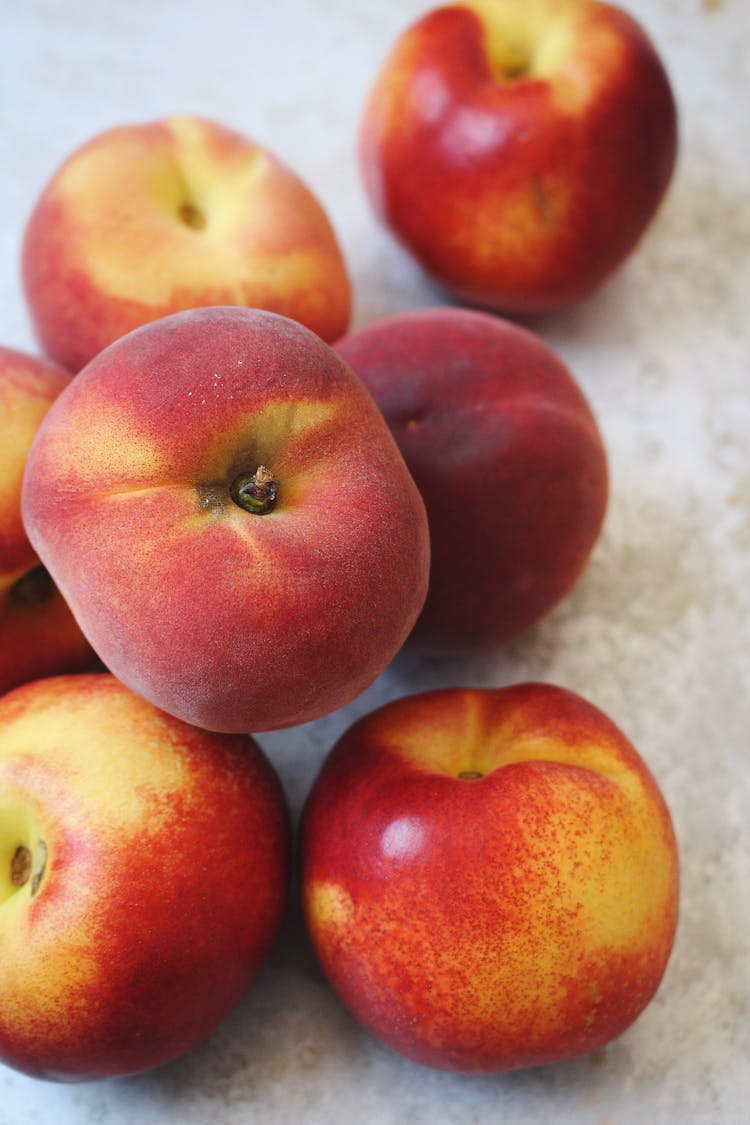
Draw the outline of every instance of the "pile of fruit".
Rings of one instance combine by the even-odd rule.
[[[133,1073],[177,1057],[206,1037],[245,993],[279,932],[290,887],[291,824],[278,776],[250,734],[306,722],[347,704],[374,682],[404,644],[453,652],[490,651],[539,622],[571,589],[584,570],[606,514],[608,462],[596,420],[572,374],[534,333],[498,316],[559,309],[589,293],[635,248],[668,186],[676,150],[676,109],[661,62],[644,33],[624,12],[592,0],[472,0],[428,13],[402,35],[374,85],[362,121],[360,154],[367,191],[385,224],[447,292],[483,311],[449,306],[390,316],[349,334],[350,280],[327,215],[305,185],[270,153],[215,122],[185,116],[111,129],[74,152],[46,186],[24,232],[22,283],[45,360],[0,348],[0,1061],[33,1075],[71,1080]],[[670,815],[651,773],[624,735],[594,705],[554,685],[524,684],[488,690],[442,690],[395,700],[351,726],[326,759],[302,812],[298,887],[312,944],[332,987],[363,1026],[399,1052],[428,1066],[492,1072],[554,1061],[596,1049],[627,1028],[654,996],[671,952],[677,919],[678,857]]]

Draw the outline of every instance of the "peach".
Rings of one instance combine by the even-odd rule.
[[[436,282],[467,302],[512,314],[532,314],[566,306],[593,291],[631,253],[651,221],[671,179],[677,147],[677,113],[668,78],[656,50],[641,27],[621,9],[595,0],[468,0],[430,11],[402,34],[385,63],[369,96],[361,125],[360,150],[365,183],[376,212]]]
[[[431,309],[383,318],[339,341],[335,348],[362,378],[384,414],[426,504],[432,547],[429,593],[412,638],[416,644],[447,649],[489,648],[509,640],[541,619],[572,589],[585,567],[600,531],[606,508],[608,484],[606,455],[597,423],[578,385],[559,358],[539,339],[526,330],[485,313],[454,309]]]
[[[329,341],[346,331],[350,310],[350,284],[333,228],[319,203],[298,177],[263,147],[213,121],[183,116],[110,129],[77,149],[51,178],[29,218],[23,243],[22,278],[28,305],[39,340],[49,355],[75,372],[108,344],[138,326],[171,313],[197,306],[216,305],[258,306],[297,319]]]
[[[80,675],[36,681],[10,692],[0,704],[0,1061],[36,1076],[72,1081],[132,1073],[166,1062],[201,1042],[243,996],[276,937],[284,913],[288,887],[289,833],[284,797],[273,769],[249,736],[210,734],[165,716],[108,675]]]
[[[669,812],[653,776],[627,739],[601,711],[574,694],[549,685],[527,684],[491,691],[469,690],[438,691],[398,700],[363,718],[348,730],[325,761],[304,809],[301,833],[301,878],[305,915],[315,951],[335,992],[360,1023],[386,1044],[421,1064],[461,1071],[497,1071],[555,1062],[594,1050],[622,1033],[649,1004],[662,978],[672,948],[678,913],[678,854]]]
[[[93,659],[93,655],[65,602],[33,550],[23,527],[21,515],[21,483],[26,459],[38,426],[52,403],[69,382],[70,374],[55,365],[14,349],[0,347],[0,693],[27,680],[59,672],[81,670]]]
[[[368,687],[402,645],[424,602],[429,564],[429,539],[423,503],[380,412],[360,381],[322,340],[300,324],[266,311],[210,307],[176,314],[136,330],[107,348],[76,377],[44,420],[29,456],[23,490],[24,519],[30,539],[69,602],[85,634],[107,667],[133,690],[180,719],[220,731],[256,731],[304,722],[342,705]]]

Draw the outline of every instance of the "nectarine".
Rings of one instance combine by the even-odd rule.
[[[0,699],[0,1021],[0,1061],[36,1076],[71,1081],[132,1073],[161,1064],[189,1050],[208,1035],[245,993],[277,935],[285,909],[288,887],[289,829],[283,793],[271,765],[249,737],[211,734],[181,723],[141,700],[108,674],[35,680]]]
[[[467,302],[513,314],[538,313],[568,305],[589,293],[620,265],[646,230],[670,182],[677,148],[676,107],[664,66],[644,30],[624,11],[596,0],[468,0],[430,11],[401,35],[370,92],[359,135],[362,166],[370,198],[379,216],[436,281]]]
[[[2,347],[0,351],[0,693],[27,680],[55,673],[81,670],[93,659],[93,654],[62,597],[33,550],[23,527],[21,515],[21,486],[26,459],[38,426],[52,403],[70,380],[69,373],[55,365],[14,349]]]
[[[678,854],[669,812],[652,775],[627,739],[602,712],[574,694],[549,685],[531,684],[490,691],[440,691],[398,700],[365,717],[347,731],[326,760],[305,806],[301,832],[301,878],[305,913],[314,948],[334,990],[356,1018],[380,1040],[419,1063],[461,1071],[496,1071],[554,1062],[594,1050],[624,1031],[648,1005],[661,980],[672,948],[678,911]]]
[[[109,129],[75,151],[48,182],[28,221],[23,246],[21,277],[37,336],[50,356],[76,371],[109,343],[138,326],[168,314],[196,306],[238,305],[263,307],[298,320],[330,341],[347,329],[350,309],[350,287],[345,265],[330,222],[318,201],[297,175],[266,150],[240,134],[212,121],[185,116]]]
[[[442,308],[400,314],[375,321],[337,343],[336,349],[362,378],[384,414],[426,504],[432,547],[429,595],[411,638],[418,644],[449,649],[489,648],[506,641],[540,620],[570,590],[583,571],[600,531],[607,503],[607,461],[598,425],[581,391],[562,361],[536,335],[484,312]]]

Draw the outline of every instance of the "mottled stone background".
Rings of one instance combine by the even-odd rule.
[[[71,1088],[36,1083],[0,1067],[0,1125],[103,1124],[256,1125],[510,1122],[593,1125],[732,1124],[750,1121],[750,269],[750,7],[745,0],[628,0],[627,6],[654,36],[673,80],[681,112],[681,159],[672,189],[649,235],[624,269],[592,299],[537,326],[575,371],[600,419],[611,459],[612,495],[605,531],[586,575],[570,598],[541,626],[491,660],[440,661],[403,653],[362,699],[316,724],[259,738],[280,770],[296,815],[324,752],[353,718],[396,695],[432,686],[544,679],[578,690],[611,714],[645,755],[668,797],[680,840],[683,870],[682,916],[674,955],[659,995],[641,1018],[616,1044],[571,1064],[495,1078],[464,1078],[423,1070],[398,1058],[360,1032],[330,994],[312,960],[294,909],[282,940],[251,994],[207,1043],[179,1063],[139,1078]],[[392,311],[438,303],[442,298],[377,226],[366,205],[354,161],[358,113],[374,71],[397,32],[426,6],[414,0],[217,0],[199,6],[168,0],[28,0],[24,4],[2,0],[0,90],[0,343],[30,349],[34,346],[20,294],[17,261],[23,223],[42,184],[70,149],[109,125],[187,111],[214,117],[270,146],[307,180],[328,207],[356,284],[356,324]]]

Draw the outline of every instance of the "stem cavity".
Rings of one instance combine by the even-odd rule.
[[[178,210],[178,217],[183,224],[194,230],[199,231],[205,229],[207,222],[204,213],[196,206],[192,203],[187,201],[181,204]]]
[[[30,882],[30,889],[32,898],[37,893],[46,870],[48,853],[46,842],[40,839],[33,855],[29,848],[24,845],[19,845],[15,850],[11,859],[10,870],[11,885],[20,889]]]
[[[11,860],[11,882],[13,886],[19,888],[25,885],[31,876],[32,864],[32,858],[31,853],[27,847],[21,845],[16,848]]]

